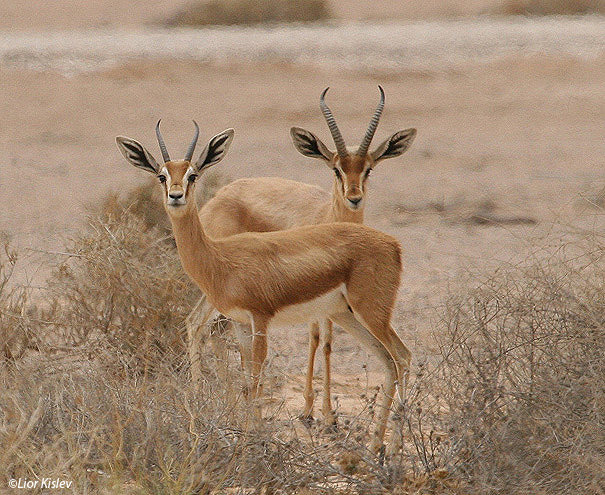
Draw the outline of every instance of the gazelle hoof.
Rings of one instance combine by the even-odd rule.
[[[336,414],[332,410],[330,413],[324,416],[324,431],[327,433],[334,433],[338,430],[338,426]]]
[[[338,425],[335,423],[327,423],[329,424],[325,424],[323,428],[324,433],[330,434],[334,434],[338,432],[339,430]]]
[[[313,416],[311,415],[306,415],[303,413],[298,416],[298,418],[305,426],[309,428],[314,424],[315,420]]]

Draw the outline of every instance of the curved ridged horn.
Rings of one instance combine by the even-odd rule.
[[[184,159],[186,161],[191,162],[192,157],[199,137],[199,127],[195,120],[193,120],[193,122],[195,126],[195,134],[191,143],[188,149]]]
[[[379,85],[378,87],[380,91],[380,101],[372,118],[362,142],[357,151],[356,154],[362,156],[366,155],[375,132],[384,107],[385,99],[385,95],[382,87]]]
[[[160,131],[160,125],[161,119],[157,121],[156,130],[156,134],[158,142],[162,155],[163,159],[165,163],[171,161],[170,157],[168,153],[167,149]]]
[[[320,107],[324,116],[326,120],[336,146],[338,155],[342,158],[346,157],[348,154],[346,147],[345,142],[338,128],[335,120],[330,109],[328,107],[324,99],[329,87],[327,87],[322,93],[320,97]]]

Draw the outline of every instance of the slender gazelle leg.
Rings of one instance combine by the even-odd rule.
[[[206,329],[208,320],[214,309],[204,294],[186,320],[186,325],[188,337],[188,348],[191,366],[191,376],[194,383],[199,384],[202,376],[201,361],[201,349],[204,345],[208,336]],[[196,318],[191,318],[193,314]]]
[[[312,419],[314,401],[315,397],[313,388],[314,362],[317,350],[321,342],[323,350],[324,359],[323,380],[323,391],[322,412],[326,425],[330,427],[336,425],[336,420],[332,406],[330,385],[331,373],[330,374],[331,366],[330,360],[331,354],[332,332],[332,322],[329,320],[325,320],[320,323],[318,322],[313,322],[309,330],[309,344],[308,363],[304,393],[305,403],[305,407],[301,417],[304,421]]]
[[[331,400],[331,364],[330,360],[331,356],[332,336],[332,322],[329,320],[324,320],[321,324],[320,329],[321,327],[320,335],[322,343],[324,358],[323,383],[323,393],[322,412],[325,422],[328,427],[332,427],[336,425],[336,419]]]
[[[303,394],[305,399],[305,406],[300,418],[304,421],[308,421],[312,420],[314,397],[313,383],[314,369],[314,362],[317,349],[319,345],[320,337],[320,330],[318,322],[314,321],[310,326],[309,331],[309,344],[308,361],[305,385]]]
[[[248,366],[250,370],[251,384],[250,396],[252,399],[262,397],[262,387],[260,379],[267,354],[267,328],[269,319],[261,315],[252,315],[252,342],[250,359]]]
[[[335,426],[336,420],[332,406],[332,398],[330,388],[330,357],[332,353],[332,322],[329,320],[323,320],[320,327],[319,322],[313,322],[309,329],[309,358],[307,364],[307,374],[304,393],[305,401],[305,407],[301,415],[301,419],[305,421],[313,418],[313,403],[315,400],[315,394],[313,390],[313,380],[315,361],[315,356],[320,343],[322,343],[324,359],[323,382],[323,399],[321,409],[325,422],[327,426]]]
[[[245,387],[245,395],[249,397],[252,389],[252,373],[251,366],[253,337],[253,331],[250,324],[236,322],[232,322],[232,325],[235,330],[236,336],[238,341],[241,361],[241,367],[244,374],[246,384]]]
[[[374,452],[378,452],[382,447],[388,418],[397,385],[400,389],[405,386],[405,371],[409,365],[411,353],[395,333],[388,322],[383,329],[374,328],[372,333],[358,321],[351,311],[330,316],[331,320],[341,326],[349,333],[369,347],[385,365],[385,379],[383,400],[379,407],[376,431],[370,445],[370,449]],[[374,334],[377,330],[383,338],[379,340]]]

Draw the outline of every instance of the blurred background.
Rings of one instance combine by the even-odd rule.
[[[106,27],[135,27],[184,23],[196,25],[225,24],[250,24],[268,22],[301,22],[331,20],[339,22],[360,21],[388,21],[392,22],[447,19],[466,17],[502,15],[576,15],[602,13],[605,8],[603,0],[457,0],[429,1],[411,0],[405,3],[393,0],[383,0],[379,5],[361,0],[303,0],[299,2],[256,0],[174,0],[170,2],[154,0],[126,3],[115,1],[92,0],[85,5],[77,0],[62,0],[49,4],[26,0],[16,4],[5,3],[1,8],[2,17],[1,26],[6,29],[48,30],[59,29],[80,29]]]
[[[564,238],[569,229],[601,226],[605,201],[604,79],[605,69],[605,2],[598,0],[502,0],[379,2],[327,0],[88,1],[59,0],[0,3],[0,144],[1,190],[0,233],[23,254],[14,279],[35,286],[42,284],[52,266],[63,262],[65,242],[85,229],[90,215],[112,194],[128,205],[134,189],[149,180],[123,160],[114,143],[115,135],[128,135],[156,152],[154,125],[162,117],[165,138],[173,156],[184,152],[197,119],[202,129],[200,144],[223,129],[234,126],[236,135],[227,159],[210,172],[203,198],[213,194],[215,188],[239,177],[276,175],[331,188],[332,176],[323,163],[300,156],[290,142],[289,129],[293,125],[310,129],[332,147],[333,143],[317,103],[322,89],[331,86],[327,99],[348,145],[358,145],[378,100],[378,83],[386,89],[386,105],[373,146],[397,130],[416,126],[419,135],[406,155],[380,163],[371,179],[365,222],[400,238],[404,248],[405,273],[401,291],[401,315],[408,338],[425,343],[434,308],[439,306],[445,289],[471,273],[520,262],[535,252],[536,241],[555,232]],[[147,207],[163,219],[160,203],[152,201]]]
[[[406,155],[380,164],[372,180],[366,223],[399,236],[404,244],[408,269],[402,295],[412,307],[424,307],[437,287],[474,267],[514,261],[526,253],[527,237],[542,236],[545,222],[599,221],[605,199],[603,172],[605,144],[602,133],[605,99],[602,83],[605,66],[605,2],[598,0],[454,0],[369,3],[359,0],[273,0],[139,1],[26,1],[0,3],[0,145],[2,152],[0,190],[6,202],[0,213],[0,232],[16,246],[36,252],[60,251],[66,239],[83,228],[89,208],[111,193],[126,195],[145,178],[121,159],[114,142],[115,135],[128,135],[156,150],[153,126],[162,117],[168,146],[177,157],[190,138],[193,118],[202,124],[201,142],[229,126],[237,130],[229,156],[213,173],[216,186],[243,176],[277,175],[329,187],[332,179],[324,164],[300,156],[289,142],[289,127],[303,126],[333,145],[318,106],[319,93],[329,85],[328,100],[348,144],[355,146],[363,134],[378,99],[377,84],[385,86],[387,104],[375,138],[375,145],[396,130],[417,127],[419,137]],[[23,280],[43,280],[48,259],[23,265]]]

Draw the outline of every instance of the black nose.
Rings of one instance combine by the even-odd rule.
[[[183,192],[178,191],[176,192],[171,192],[169,193],[169,197],[172,199],[181,199],[183,196]]]
[[[352,204],[357,205],[363,199],[360,197],[358,198],[349,198],[349,200]]]

